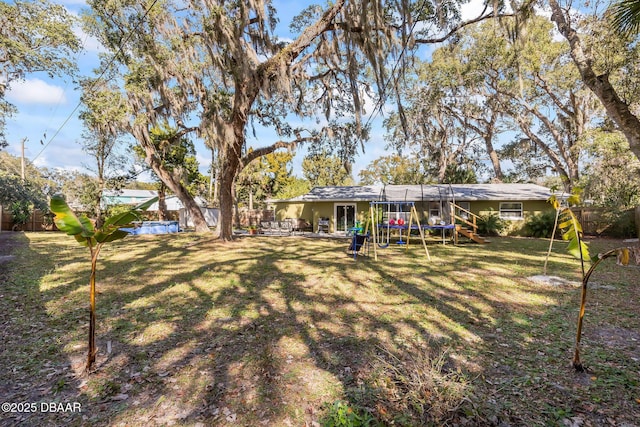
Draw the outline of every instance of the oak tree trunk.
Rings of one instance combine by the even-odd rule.
[[[167,220],[168,216],[167,212],[166,199],[166,186],[161,182],[158,192],[158,220],[163,221]]]
[[[149,141],[149,136],[145,128],[135,128],[133,133],[140,145],[145,151],[145,161],[164,185],[178,197],[194,222],[195,231],[200,233],[211,232],[207,224],[203,214],[199,207],[193,198],[182,184],[179,178],[175,176],[163,166],[156,154],[155,148]]]
[[[167,171],[162,168],[152,167],[155,173],[178,198],[180,200],[194,222],[195,231],[198,232],[211,232],[210,231],[203,214],[199,207],[193,198],[188,192],[184,186]]]
[[[219,224],[218,228],[219,232],[219,238],[224,241],[232,240],[233,236],[233,220],[234,202],[233,189],[235,178],[239,170],[239,158],[233,154],[234,149],[227,147],[223,150],[219,150],[222,157],[222,165],[219,176],[219,197],[220,207]]]
[[[501,169],[500,161],[497,153],[493,145],[490,137],[485,137],[485,143],[488,154],[493,167],[496,181],[503,182],[504,178],[504,175]]]
[[[597,75],[591,65],[591,61],[585,52],[577,32],[571,26],[557,0],[550,0],[549,2],[552,12],[551,20],[556,23],[558,30],[569,42],[571,55],[585,84],[599,99],[606,110],[609,118],[613,120],[628,140],[631,150],[639,160],[640,158],[640,119],[631,113],[628,105],[620,98],[610,82],[607,74]]]

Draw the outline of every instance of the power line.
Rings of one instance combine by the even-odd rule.
[[[72,111],[58,128],[54,134],[32,160],[33,163],[47,148],[73,116],[83,103],[80,100]],[[118,47],[119,52],[123,51],[122,45],[129,41],[131,38],[137,31],[139,27],[145,20],[152,9],[159,0],[154,0],[150,6],[146,10],[141,19],[127,36],[127,37],[121,40]],[[118,55],[116,51],[98,76],[89,86],[88,91],[90,92],[95,88],[99,81],[113,65]]]
[[[66,80],[65,85],[60,95],[53,111],[51,114],[51,119],[53,118],[62,102],[65,93],[70,83],[70,80]],[[87,41],[90,35],[87,33],[84,40],[82,44],[82,48],[78,51],[74,59],[76,63],[78,63],[80,55],[85,48]],[[42,139],[46,139],[46,130],[45,132]],[[48,121],[47,128],[48,128],[52,120]]]

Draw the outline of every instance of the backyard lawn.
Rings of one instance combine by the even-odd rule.
[[[0,402],[36,404],[0,414],[0,425],[249,426],[384,425],[535,426],[635,426],[640,418],[640,268],[616,266],[614,260],[604,261],[591,279],[581,350],[586,373],[575,373],[571,367],[580,294],[580,263],[566,254],[564,242],[556,242],[547,273],[575,282],[559,286],[533,282],[527,278],[541,274],[549,240],[495,237],[490,244],[445,245],[429,241],[430,262],[419,243],[380,250],[378,259],[347,256],[345,240],[292,237],[246,236],[226,245],[197,234],[129,237],[104,247],[98,269],[97,326],[98,355],[95,372],[85,376],[88,326],[88,282],[90,267],[87,249],[61,233],[0,233]],[[592,240],[592,254],[624,244],[617,240]],[[41,409],[51,402],[71,405],[55,411]]]

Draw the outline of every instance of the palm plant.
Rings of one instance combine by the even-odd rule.
[[[91,270],[89,282],[90,290],[90,314],[88,348],[86,371],[89,373],[95,361],[96,351],[95,337],[96,321],[96,274],[98,258],[103,245],[126,237],[128,233],[120,228],[128,226],[134,221],[140,218],[140,213],[156,201],[157,197],[149,200],[127,211],[106,218],[101,226],[96,228],[92,221],[85,215],[77,216],[69,207],[64,199],[59,196],[53,196],[50,202],[50,209],[55,215],[54,222],[59,229],[74,237],[80,244],[89,248],[91,263]]]
[[[640,32],[640,0],[619,0],[610,5],[610,11],[612,15],[612,21],[614,28],[622,34],[631,36],[636,35]]]

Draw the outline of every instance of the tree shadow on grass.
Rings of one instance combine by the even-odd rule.
[[[308,418],[321,404],[358,388],[358,373],[366,371],[380,348],[410,335],[425,337],[432,335],[420,322],[400,315],[406,303],[433,305],[432,296],[398,277],[389,276],[382,267],[361,271],[350,269],[344,258],[335,258],[336,242],[324,242],[330,246],[320,250],[312,245],[289,251],[271,241],[263,247],[251,247],[223,260],[215,256],[216,251],[233,252],[233,247],[213,245],[210,256],[184,271],[180,268],[194,254],[207,249],[200,248],[189,251],[166,240],[159,240],[153,249],[137,253],[129,249],[126,261],[105,258],[102,270],[111,272],[116,278],[101,279],[106,289],[99,299],[98,318],[116,318],[102,335],[102,341],[112,342],[112,354],[98,357],[99,371],[87,393],[88,399],[99,403],[123,395],[132,401],[109,405],[125,420],[132,417],[143,422],[152,421],[160,424],[190,419],[221,422],[240,420],[245,424]],[[386,283],[382,295],[369,302],[375,309],[367,309],[363,278],[375,273]],[[324,378],[318,389],[297,390],[304,375],[302,367]],[[396,298],[381,314],[377,310],[380,300]],[[296,413],[302,395],[308,409],[304,414]],[[150,272],[157,273],[144,282],[138,278]],[[98,424],[103,417],[99,414],[89,420]],[[210,286],[202,277],[221,282]],[[443,323],[439,327],[447,332],[451,326]],[[108,280],[116,280],[118,286],[109,286]],[[318,276],[319,284],[309,278],[314,274]],[[77,331],[78,342],[83,331]],[[193,401],[205,402],[194,406]]]
[[[78,425],[82,423],[81,410],[86,408],[86,401],[77,391],[81,381],[73,374],[68,356],[63,350],[65,326],[49,315],[46,308],[47,298],[40,288],[41,279],[54,268],[54,259],[43,257],[31,247],[31,234],[0,232],[0,255],[12,257],[0,265],[0,402],[12,405],[0,414],[0,425]],[[63,403],[63,412],[57,404]]]
[[[498,329],[523,338],[528,333],[522,317],[541,318],[547,308],[518,302],[505,282],[491,288],[489,283],[466,285],[467,277],[455,274],[467,268],[482,270],[484,260],[465,260],[469,252],[433,249],[433,263],[410,251],[378,263],[366,259],[355,261],[343,252],[348,244],[339,241],[278,238],[245,238],[229,244],[185,239],[177,235],[120,241],[105,253],[99,276],[98,317],[98,341],[100,348],[97,371],[78,387],[86,407],[86,422],[95,425],[155,425],[203,423],[207,425],[301,425],[319,420],[323,405],[343,398],[355,407],[365,405],[379,392],[368,377],[383,351],[400,358],[408,340],[421,340],[435,347],[448,346],[475,366],[456,359],[448,362],[479,375],[494,368],[488,355],[504,341]],[[65,335],[57,335],[67,357],[84,361],[86,326],[77,320],[86,314],[85,278],[61,268],[50,274],[64,284],[50,287],[43,293],[52,322],[66,326]],[[558,290],[536,288],[532,291],[550,302],[560,294]],[[530,263],[535,262],[515,255],[511,262]],[[518,274],[505,272],[508,280],[516,283]],[[75,252],[62,255],[76,263]],[[380,410],[372,405],[365,408],[373,414]],[[111,353],[105,351],[110,341]],[[52,254],[43,247],[41,253]],[[508,314],[510,308],[519,315]]]

